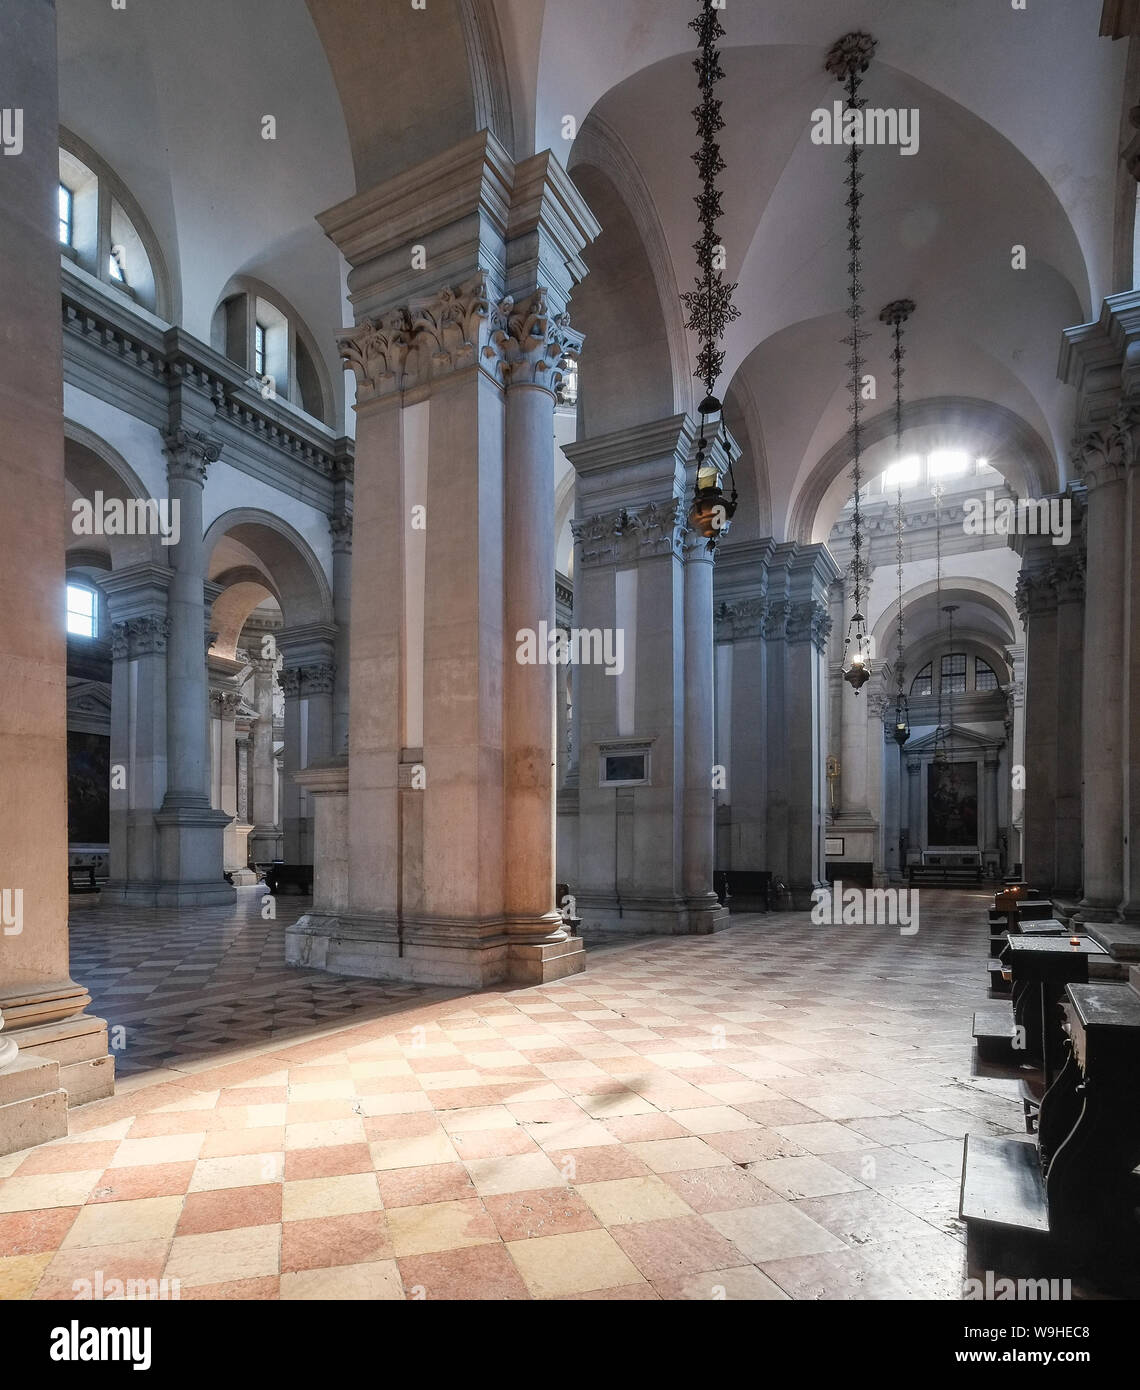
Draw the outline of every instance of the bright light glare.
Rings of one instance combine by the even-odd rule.
[[[969,457],[965,451],[957,450],[941,450],[930,453],[928,460],[928,464],[930,475],[944,477],[965,473],[969,467]]]
[[[885,487],[911,486],[919,481],[921,469],[921,460],[919,456],[915,455],[903,459],[889,466],[885,471],[883,477]]]

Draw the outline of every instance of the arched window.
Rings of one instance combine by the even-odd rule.
[[[980,658],[975,658],[975,683],[974,687],[976,691],[991,691],[998,689],[999,683],[997,674],[990,665]]]
[[[89,147],[66,131],[60,131],[58,208],[59,218],[59,241],[63,254],[75,265],[166,321],[173,317],[160,248],[137,203],[115,174]]]
[[[289,401],[311,416],[327,424],[331,422],[331,392],[318,364],[318,351],[308,330],[287,302],[257,282],[237,282],[240,288],[224,297],[214,314],[211,345],[254,376],[263,396]]]
[[[93,639],[97,634],[99,617],[97,592],[93,587],[69,582],[66,587],[66,615],[67,631],[69,635]]]
[[[933,693],[932,684],[932,663],[928,663],[919,672],[911,683],[910,696],[928,696]]]

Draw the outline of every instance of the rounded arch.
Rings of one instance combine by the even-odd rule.
[[[69,558],[80,550],[106,556],[108,568],[121,568],[142,562],[165,563],[165,549],[159,535],[153,533],[127,536],[92,536],[77,531],[74,524],[77,513],[74,504],[81,499],[94,505],[96,493],[102,493],[104,499],[151,501],[149,492],[136,472],[117,450],[91,429],[64,417],[64,455],[65,487],[69,516],[67,552]]]
[[[673,414],[687,413],[694,409],[695,399],[688,337],[680,295],[667,240],[649,188],[633,155],[617,131],[595,110],[583,124],[571,150],[568,167],[572,175],[581,167],[588,166],[605,176],[614,195],[620,199],[635,226],[652,273],[655,290],[664,323],[673,378]],[[606,226],[602,211],[591,202],[591,209]]]
[[[207,571],[211,576],[225,575],[237,566],[252,568],[267,593],[278,599],[286,627],[298,627],[316,623],[334,622],[331,586],[317,557],[303,537],[287,523],[268,512],[251,508],[237,508],[222,514],[207,529],[204,542]],[[238,582],[245,584],[253,582],[246,571]],[[223,546],[226,540],[234,543],[227,555]]]
[[[1022,625],[1013,596],[993,581],[973,576],[952,575],[944,578],[940,585],[937,579],[922,582],[904,591],[904,625],[913,635],[916,613],[933,608],[940,596],[943,604],[956,602],[975,606],[991,616],[998,632],[987,634],[995,651],[1018,640]],[[897,602],[891,602],[884,610],[872,628],[873,649],[886,659],[893,651],[895,626],[897,619]],[[905,639],[904,656],[910,676],[915,672],[912,654],[924,649],[924,644],[940,641],[937,626]],[[976,624],[962,630],[978,634],[980,627]],[[1003,655],[1002,664],[1009,667]]]
[[[921,452],[951,442],[987,459],[1019,496],[1040,497],[1059,490],[1061,485],[1059,465],[1041,435],[1018,414],[1004,406],[978,398],[945,396],[911,402],[903,407],[903,450]],[[805,543],[825,541],[847,499],[846,480],[851,464],[849,437],[845,435],[820,458],[792,499],[787,530],[789,539]],[[880,475],[895,460],[895,423],[893,407],[884,407],[864,425],[864,476],[868,481]]]
[[[512,152],[517,148],[501,38],[492,0],[432,0],[422,9],[415,9],[405,0],[306,0],[338,92],[351,149],[357,187],[360,193],[441,152],[487,128]],[[377,81],[377,61],[383,62],[383,81]]]
[[[578,416],[581,437],[594,439],[631,427],[669,418],[676,414],[675,400],[685,390],[677,375],[661,291],[636,220],[610,175],[592,164],[578,162],[571,175],[603,229],[583,257],[590,272],[571,294],[571,321],[586,337],[579,370],[580,390]]]

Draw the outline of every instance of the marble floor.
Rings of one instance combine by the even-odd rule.
[[[183,914],[85,907],[74,913],[73,969],[121,1040],[119,1094],[73,1112],[67,1139],[0,1159],[0,1298],[74,1299],[77,1281],[167,1279],[181,1298],[390,1299],[958,1299],[962,1294],[963,1232],[956,1218],[962,1134],[1021,1131],[1013,1083],[971,1075],[971,1011],[985,995],[986,892],[922,889],[920,932],[908,937],[889,927],[812,926],[805,915],[747,916],[713,937],[640,939],[594,950],[587,973],[549,986],[471,994],[332,977],[280,965],[284,925],[306,905],[281,898],[277,921],[264,923],[250,894],[235,909]]]

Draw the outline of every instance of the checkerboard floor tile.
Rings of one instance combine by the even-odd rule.
[[[176,1279],[181,1298],[388,1299],[960,1298],[964,1259],[955,1164],[963,1134],[1020,1131],[1015,1083],[972,1076],[970,1028],[987,944],[984,892],[923,890],[921,931],[911,938],[885,927],[812,927],[805,914],[742,917],[716,936],[609,941],[589,952],[587,973],[547,986],[472,994],[324,975],[283,966],[283,929],[308,903],[281,898],[276,922],[262,922],[255,896],[243,893],[237,908],[196,912],[84,910],[73,928],[73,975],[92,990],[94,1010],[123,1032],[119,1095],[73,1112],[68,1138],[0,1160],[0,1298],[74,1299],[76,1280]]]

